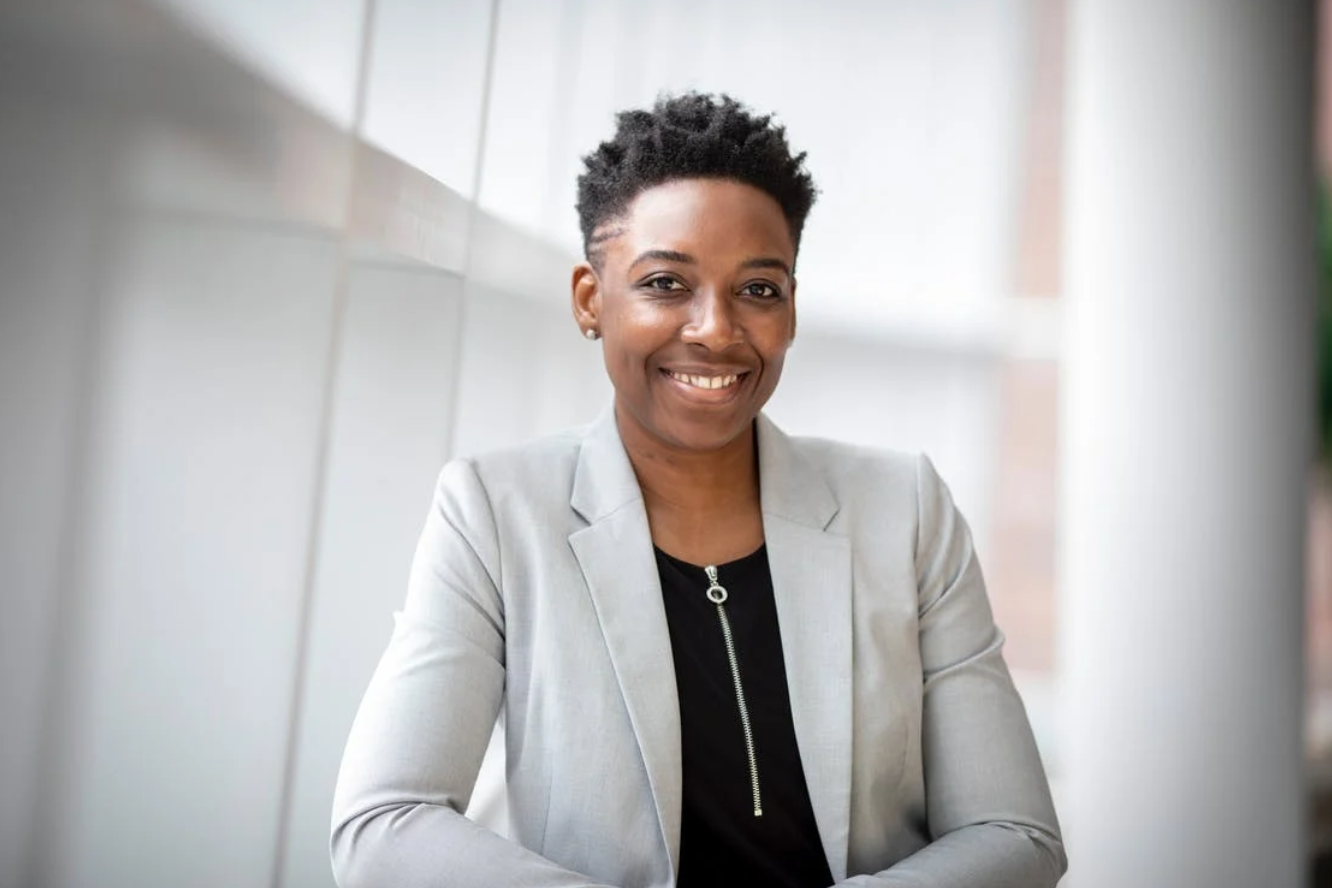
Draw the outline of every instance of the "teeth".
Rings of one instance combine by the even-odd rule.
[[[687,375],[668,371],[670,376],[693,387],[705,389],[719,389],[731,386],[739,379],[738,375],[712,376]]]

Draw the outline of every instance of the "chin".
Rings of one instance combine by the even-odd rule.
[[[740,415],[727,416],[682,417],[671,417],[648,427],[648,431],[660,439],[680,449],[699,452],[708,452],[723,449],[748,430],[753,422],[754,414],[747,412]]]
[[[721,450],[749,430],[759,409],[747,398],[726,405],[708,406],[683,405],[667,399],[646,398],[631,400],[617,396],[617,409],[622,425],[621,434],[626,434],[622,424],[627,421],[635,427],[637,435],[643,435],[671,448],[689,452],[703,453]]]

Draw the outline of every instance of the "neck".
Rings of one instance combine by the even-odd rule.
[[[617,405],[616,418],[622,441],[636,474],[649,511],[661,507],[696,515],[704,515],[752,509],[758,505],[759,493],[754,425],[750,424],[743,433],[719,449],[705,452],[687,451],[674,447],[654,437],[631,418],[625,417]]]

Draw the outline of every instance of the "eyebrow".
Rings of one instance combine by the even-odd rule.
[[[689,254],[677,251],[658,249],[650,249],[642,253],[633,260],[629,267],[631,269],[643,262],[651,260],[663,261],[687,264],[696,264],[696,259]]]
[[[746,269],[775,269],[783,271],[790,277],[792,273],[790,266],[782,259],[775,257],[762,257],[743,261],[740,267]]]
[[[697,260],[692,255],[678,251],[658,249],[653,249],[642,252],[630,265],[629,270],[643,262],[651,260],[663,261],[687,264],[696,264]],[[791,277],[791,269],[785,260],[775,257],[760,257],[746,260],[739,265],[741,269],[772,269],[781,270]]]

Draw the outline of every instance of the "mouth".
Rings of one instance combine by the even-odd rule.
[[[734,403],[745,390],[745,383],[752,371],[739,371],[735,370],[698,373],[686,372],[661,368],[661,373],[668,386],[680,398],[699,407],[718,407]]]
[[[664,374],[683,385],[699,390],[710,391],[727,390],[735,387],[747,376],[748,372],[734,374],[706,375],[682,373],[663,369]]]

